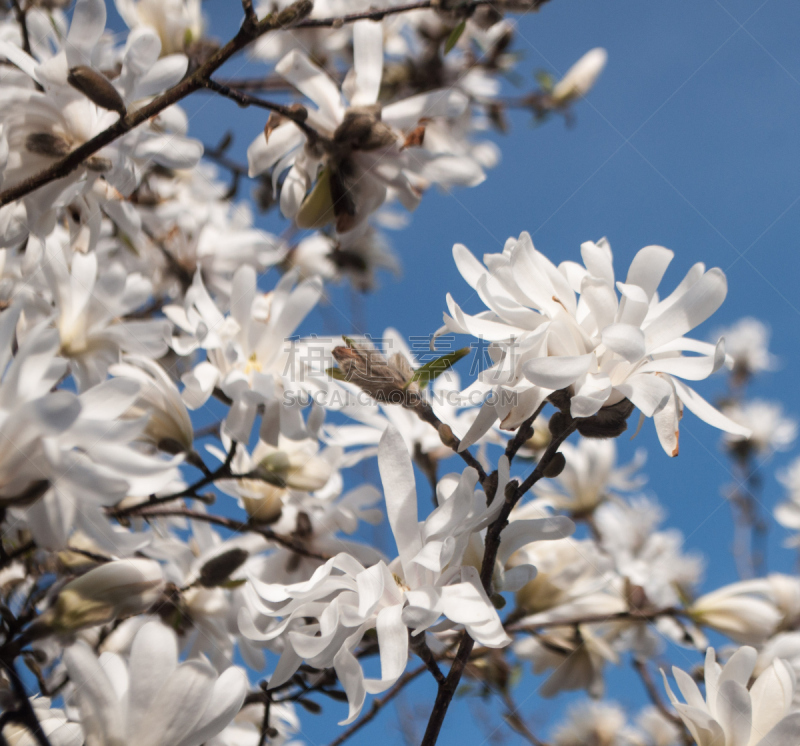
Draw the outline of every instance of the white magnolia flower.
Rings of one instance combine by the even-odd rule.
[[[793,631],[791,632],[781,632],[770,639],[760,650],[753,675],[759,676],[772,665],[775,660],[781,660],[791,668],[796,679],[800,676],[800,632]],[[800,691],[795,690],[794,699],[794,709],[800,709]]]
[[[207,741],[207,746],[260,746],[262,738],[262,728],[264,721],[264,704],[256,703],[244,706],[230,724],[219,735]],[[291,702],[271,702],[270,707],[268,724],[272,731],[269,737],[270,746],[301,746],[302,742],[293,740],[293,736],[301,731],[300,721]]]
[[[164,585],[164,578],[160,565],[152,560],[133,558],[107,562],[90,570],[61,588],[52,607],[36,621],[59,632],[68,632],[92,625],[103,624],[114,619],[143,613],[157,600]]]
[[[151,359],[160,357],[167,352],[170,326],[166,320],[153,319],[124,321],[124,317],[144,304],[150,295],[151,284],[139,274],[126,274],[124,267],[118,263],[104,266],[101,274],[99,259],[96,253],[73,253],[70,259],[62,249],[48,241],[43,268],[52,296],[56,326],[61,340],[60,353],[71,360],[71,370],[80,390],[84,391],[104,380],[110,365],[120,361],[122,353],[129,353]]]
[[[31,698],[31,704],[36,717],[40,724],[43,732],[51,746],[83,746],[84,738],[80,724],[69,719],[63,709],[51,708],[51,699],[44,697]],[[37,746],[38,742],[35,736],[23,725],[14,723],[5,725],[2,730],[2,736],[10,746]]]
[[[141,437],[154,446],[174,450],[188,451],[192,449],[194,437],[193,425],[185,405],[175,384],[160,364],[146,357],[138,355],[125,355],[122,363],[110,366],[109,371],[111,375],[136,381],[141,386],[138,398],[126,416],[134,418],[147,416],[147,424]]]
[[[616,571],[630,583],[642,589],[649,603],[658,607],[670,607],[681,603],[681,593],[687,594],[698,582],[703,568],[702,555],[683,552],[684,537],[677,529],[657,530],[666,515],[656,501],[641,496],[626,502],[619,500],[605,503],[597,511],[594,517],[600,545],[613,558]]]
[[[720,330],[715,336],[716,340],[722,336],[725,340],[726,351],[731,361],[732,374],[737,382],[745,382],[750,376],[763,372],[775,370],[777,366],[777,358],[768,350],[770,332],[767,326],[761,321],[751,317],[741,319],[731,326]]]
[[[537,575],[516,593],[516,604],[522,617],[519,623],[534,626],[538,623],[547,623],[548,627],[540,636],[520,637],[514,643],[514,654],[531,661],[535,674],[553,671],[538,690],[544,697],[551,697],[561,691],[586,689],[595,697],[603,692],[603,670],[607,662],[618,663],[618,656],[611,645],[618,632],[613,623],[551,626],[553,622],[576,620],[587,616],[606,615],[611,617],[629,608],[622,591],[622,581],[613,571],[613,565],[590,540],[577,541],[567,538],[546,544],[528,544],[511,557],[510,564],[525,563],[537,567]]]
[[[781,403],[755,399],[726,406],[721,409],[729,419],[749,430],[749,436],[727,433],[723,434],[723,441],[728,449],[735,454],[752,455],[764,458],[770,456],[776,451],[785,451],[792,445],[797,436],[797,420],[784,415]]]
[[[184,52],[191,43],[199,40],[202,36],[204,24],[200,0],[115,0],[116,9],[130,29],[147,28],[152,29],[157,33],[161,43],[162,54],[170,54]]]
[[[787,499],[775,507],[774,512],[775,518],[780,524],[793,531],[800,531],[800,458],[796,458],[788,467],[780,471],[777,475],[778,481],[783,485],[787,492]],[[800,543],[800,535],[787,540],[787,546],[794,546]]]
[[[779,609],[776,597],[776,588],[769,578],[757,578],[731,584],[708,593],[695,600],[687,610],[694,621],[722,633],[739,644],[761,644],[776,631],[784,616]]]
[[[646,459],[646,453],[641,449],[637,451],[634,459],[625,466],[617,466],[617,448],[614,440],[582,439],[575,445],[566,442],[558,450],[565,456],[566,464],[560,475],[554,479],[542,480],[533,489],[538,498],[556,509],[579,514],[593,511],[599,505],[610,498],[618,496],[620,492],[633,492],[638,490],[646,483],[646,477],[639,473]]]
[[[608,55],[605,49],[599,47],[590,50],[579,59],[553,88],[552,97],[558,106],[564,106],[579,98],[583,97],[591,90],[606,64]]]
[[[64,658],[72,686],[64,699],[78,710],[87,746],[199,746],[222,731],[236,716],[247,692],[248,680],[241,669],[232,666],[220,675],[205,660],[193,659],[179,664],[175,632],[158,622],[149,622],[140,629],[135,637],[128,662],[114,653],[104,653],[98,658],[87,644],[81,640],[66,650]]]
[[[293,50],[276,65],[276,72],[319,107],[308,111],[307,124],[326,139],[313,141],[288,118],[258,136],[248,148],[249,175],[255,176],[272,168],[273,184],[288,167],[280,198],[281,212],[305,228],[320,227],[334,220],[340,234],[353,229],[393,195],[408,209],[416,208],[423,190],[433,182],[444,186],[463,185],[474,186],[486,177],[476,160],[439,145],[430,150],[425,141],[427,125],[420,121],[452,116],[466,108],[467,98],[458,92],[435,90],[381,107],[377,104],[383,72],[382,23],[363,20],[353,24],[354,66],[345,83],[348,102],[344,101],[337,85],[301,51]],[[305,196],[315,181],[316,185],[309,196]]]
[[[181,458],[163,459],[138,450],[135,444],[148,419],[128,420],[122,417],[138,398],[139,386],[132,380],[110,379],[77,396],[59,390],[45,398],[53,402],[65,401],[60,416],[61,427],[48,435],[38,448],[29,448],[21,453],[27,466],[16,469],[15,480],[40,485],[38,491],[26,499],[11,502],[13,514],[22,524],[27,526],[39,546],[54,549],[64,548],[70,535],[79,528],[104,551],[121,556],[131,553],[150,540],[146,533],[131,534],[120,527],[112,527],[101,508],[114,505],[127,498],[135,500],[147,497],[178,481]],[[16,439],[14,450],[24,447],[24,440]],[[57,349],[57,339],[52,341],[51,353]],[[31,427],[36,428],[36,421],[32,419]]]
[[[669,719],[655,706],[648,706],[642,710],[636,720],[636,726],[631,740],[638,746],[676,746],[682,741],[681,732],[675,723]]]
[[[0,90],[0,117],[10,146],[8,163],[4,173],[4,186],[16,185],[114,124],[125,110],[179,82],[187,70],[188,59],[180,54],[159,59],[161,44],[155,32],[144,29],[132,32],[120,57],[120,73],[112,84],[100,71],[104,63],[115,64],[101,57],[106,48],[99,42],[105,31],[106,9],[104,0],[78,0],[62,51],[40,62],[12,44],[0,40],[0,54],[24,72],[30,81],[29,87],[3,86]],[[58,207],[65,207],[89,191],[98,179],[113,188],[100,191],[102,207],[110,216],[128,226],[136,212],[118,196],[131,194],[138,181],[138,168],[152,161],[169,168],[184,168],[194,165],[203,153],[201,143],[185,138],[185,119],[174,106],[149,123],[126,134],[101,149],[67,177],[54,181],[24,198],[21,203],[2,208],[3,245],[16,245],[28,231],[43,238],[54,229]],[[90,79],[83,87],[92,94],[91,98],[67,79],[77,69]],[[84,211],[87,221],[97,214],[97,194]],[[44,89],[37,91],[34,82]]]
[[[615,283],[611,249],[606,241],[583,243],[581,249],[585,267],[569,261],[556,267],[534,248],[529,234],[523,233],[518,240],[509,239],[501,255],[486,255],[484,267],[459,243],[454,248],[455,261],[462,275],[490,309],[477,315],[466,314],[448,294],[444,330],[475,335],[490,342],[494,363],[465,393],[492,393],[461,446],[468,447],[499,418],[503,428],[515,429],[548,397],[559,391],[558,400],[576,418],[593,418],[578,425],[579,431],[598,438],[619,435],[632,408],[638,406],[643,416],[653,417],[661,445],[670,456],[678,454],[678,428],[684,405],[708,423],[729,432],[747,434],[747,429],[730,421],[679,379],[703,380],[726,361],[722,341],[715,346],[682,336],[708,318],[721,304],[728,290],[723,271],[696,264],[672,294],[661,300],[656,289],[674,253],[660,246],[647,246],[635,256],[624,283]]]
[[[628,746],[625,729],[627,719],[623,710],[618,704],[607,702],[581,702],[570,707],[568,711],[567,721],[557,728],[552,739],[555,746],[583,746],[588,743],[597,746]]]
[[[408,654],[409,634],[418,635],[446,617],[437,630],[463,625],[477,643],[491,647],[504,647],[510,641],[474,567],[460,564],[471,535],[489,525],[502,507],[497,498],[487,507],[485,493],[475,489],[478,473],[470,467],[459,478],[453,477],[439,496],[441,505],[422,523],[417,521],[417,501],[412,464],[403,440],[396,430],[388,428],[380,444],[379,463],[389,519],[400,556],[388,565],[382,561],[366,568],[347,554],[339,554],[316,570],[308,581],[292,585],[264,583],[253,579],[252,609],[269,617],[281,616],[281,624],[262,632],[246,614],[240,617],[241,632],[252,639],[271,640],[282,634],[289,642],[270,683],[275,687],[290,677],[304,659],[315,668],[334,667],[351,703],[347,723],[359,716],[367,692],[377,693],[390,687],[404,671]],[[376,628],[381,655],[381,679],[366,679],[353,651],[370,628]],[[527,522],[527,542],[560,535],[551,518]],[[508,480],[508,461],[500,459],[497,495],[502,495]]]
[[[158,294],[180,299],[198,270],[202,273],[203,281],[217,302],[229,307],[232,279],[237,269],[246,264],[261,273],[285,259],[288,249],[278,237],[254,227],[252,211],[246,203],[232,203],[226,195],[230,187],[221,181],[214,165],[202,162],[193,168],[166,174],[156,169],[146,173],[138,191],[140,198],[136,208],[145,229],[130,237],[136,248],[139,261],[132,266],[151,277]],[[130,261],[131,252],[127,249],[122,256]]]
[[[733,654],[723,668],[716,662],[714,648],[708,648],[705,661],[705,698],[701,693],[693,678],[681,669],[673,667],[673,675],[686,703],[680,702],[673,692],[663,671],[665,685],[669,698],[698,746],[794,746],[800,731],[800,712],[792,712],[796,682],[793,672],[782,660],[776,660],[749,685],[755,666],[757,654],[754,648],[743,647]]]
[[[327,281],[338,282],[347,278],[356,289],[364,292],[376,289],[376,271],[383,268],[399,275],[400,268],[399,261],[393,252],[384,234],[365,221],[353,230],[334,238],[321,233],[315,233],[303,239],[289,251],[285,264],[291,269],[297,269],[303,278],[319,275]]]
[[[182,334],[172,339],[172,347],[179,355],[187,355],[199,348],[206,349],[207,358],[182,378],[184,385],[183,398],[190,410],[203,406],[217,387],[232,400],[231,408],[224,424],[224,433],[239,442],[247,443],[259,408],[266,407],[261,423],[261,438],[268,443],[276,443],[280,432],[297,440],[308,434],[301,412],[307,391],[325,389],[325,375],[311,375],[304,364],[314,358],[313,339],[307,345],[288,339],[321,297],[323,283],[317,278],[302,281],[295,286],[296,275],[289,273],[282,278],[274,290],[267,294],[258,293],[256,272],[250,267],[245,266],[236,271],[233,281],[231,315],[224,316],[209,295],[198,272],[186,296],[184,307],[166,305],[164,312]]]
[[[238,447],[232,462],[233,473],[252,476],[243,478],[219,480],[217,485],[221,490],[238,498],[249,516],[265,523],[272,523],[280,517],[285,501],[290,497],[290,491],[313,492],[323,489],[335,472],[330,457],[326,458],[326,454],[318,455],[319,445],[316,439],[292,440],[283,435],[275,446],[260,440],[250,455],[243,447]],[[225,455],[217,451],[211,451],[224,461]]]

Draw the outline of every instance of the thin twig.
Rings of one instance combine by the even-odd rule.
[[[664,607],[648,610],[641,610],[633,609],[612,613],[588,615],[571,619],[552,619],[537,623],[526,623],[524,619],[506,625],[505,630],[510,633],[519,632],[534,632],[538,630],[557,627],[569,627],[592,624],[612,623],[620,621],[643,622],[650,622],[662,617],[671,617],[686,616],[688,612],[676,607]]]
[[[653,704],[665,718],[674,723],[685,735],[685,727],[683,722],[677,714],[669,710],[661,697],[658,689],[655,685],[649,671],[646,661],[634,656],[632,660],[633,667],[639,675],[648,694]]]
[[[411,636],[411,648],[420,658],[424,662],[436,681],[440,686],[444,684],[445,677],[437,662],[433,653],[427,644],[424,633],[422,633],[416,637]]]
[[[245,23],[252,24],[254,27],[257,23],[258,19],[254,9],[252,0],[242,0],[242,5],[245,16]]]
[[[20,27],[24,51],[29,55],[33,57],[30,39],[29,30],[27,24],[27,15],[26,10],[22,8],[19,0],[11,0],[16,19]]]
[[[467,449],[459,450],[460,446],[459,439],[453,436],[451,441],[445,444],[452,448],[466,463],[477,471],[479,476],[479,480],[482,485],[488,476],[482,466],[472,454]],[[440,429],[444,424],[435,413],[430,405],[423,400],[419,404],[411,409],[421,419],[434,427],[441,436],[442,430]]]
[[[230,468],[238,444],[234,441],[231,445],[225,460],[215,471],[206,474],[198,481],[178,492],[156,497],[152,496],[149,501],[120,508],[114,508],[107,510],[110,516],[119,519],[138,513],[142,509],[160,505],[187,497],[196,499],[198,490],[220,479],[241,477],[245,475],[233,475]]]
[[[254,106],[272,111],[292,121],[312,142],[324,139],[317,131],[306,123],[308,112],[302,105],[284,105],[262,99],[218,83],[213,80],[209,79],[204,82],[204,87],[234,101],[243,107]]]
[[[519,450],[524,444],[533,434],[533,424],[548,402],[544,401],[540,405],[536,410],[518,429],[514,436],[508,443],[505,450],[505,454],[510,463]]]
[[[492,595],[492,579],[502,531],[508,524],[508,517],[517,503],[528,490],[539,480],[566,438],[573,432],[577,425],[576,420],[571,420],[569,424],[558,436],[554,437],[531,475],[514,491],[508,490],[505,496],[496,495],[495,499],[504,499],[504,504],[497,518],[488,528],[485,540],[483,561],[481,569],[481,582],[487,594]],[[439,686],[435,702],[432,710],[421,746],[432,746],[436,743],[450,703],[454,696],[474,646],[474,639],[464,630],[461,635],[458,650],[444,683]]]
[[[253,522],[244,522],[233,519],[192,510],[188,508],[170,507],[166,508],[152,507],[145,503],[132,512],[128,511],[127,515],[144,518],[173,517],[181,517],[213,524],[230,530],[237,533],[251,532],[260,534],[266,539],[274,542],[295,553],[305,557],[322,561],[330,560],[330,556],[310,550],[304,544],[290,536],[276,533],[270,529]]]
[[[65,177],[75,170],[90,156],[196,91],[203,89],[213,73],[234,55],[268,32],[287,29],[339,27],[360,20],[380,20],[389,15],[431,8],[434,0],[428,0],[377,10],[373,9],[357,13],[320,19],[305,18],[313,8],[313,0],[298,0],[290,6],[255,23],[245,21],[235,36],[213,54],[189,76],[145,105],[131,112],[45,169],[0,192],[0,206],[6,205],[27,195],[53,181]],[[480,6],[489,5],[508,11],[528,11],[542,4],[543,0],[469,0],[458,7],[466,13]]]
[[[55,180],[66,176],[76,169],[90,156],[192,93],[202,88],[211,75],[229,59],[259,37],[270,31],[295,27],[313,8],[312,0],[299,0],[279,13],[272,13],[252,27],[246,24],[241,27],[236,35],[186,78],[147,104],[121,117],[113,124],[48,167],[0,193],[0,206],[8,204]]]
[[[375,718],[382,708],[399,694],[406,685],[416,678],[426,670],[427,666],[423,664],[415,669],[404,674],[388,691],[384,696],[379,699],[374,700],[369,711],[331,742],[328,746],[340,746],[365,725]]]
[[[0,661],[8,677],[18,705],[15,720],[26,728],[35,739],[39,746],[52,746],[44,732],[32,706],[25,688],[12,660],[3,657]]]
[[[520,715],[516,704],[509,690],[505,690],[501,692],[501,697],[506,708],[507,712],[503,719],[509,727],[526,740],[533,746],[547,746],[528,727],[524,720]]]

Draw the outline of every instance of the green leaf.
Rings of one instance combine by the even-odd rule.
[[[330,377],[336,380],[343,381],[347,381],[346,377],[344,373],[340,368],[330,367],[325,369],[326,374]]]
[[[444,50],[444,55],[447,55],[457,43],[466,28],[466,20],[462,20],[450,33],[445,43]]]
[[[455,364],[469,353],[471,348],[467,347],[446,354],[434,360],[429,362],[417,369],[409,380],[404,386],[405,390],[414,383],[419,383],[420,388],[424,388],[432,381]]]
[[[553,77],[549,72],[542,70],[537,70],[534,75],[537,82],[542,90],[548,93],[552,91],[555,85],[555,81]]]

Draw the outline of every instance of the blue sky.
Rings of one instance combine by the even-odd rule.
[[[782,401],[789,413],[800,414],[800,393],[796,372],[800,363],[800,141],[797,124],[800,119],[800,4],[786,0],[675,0],[666,4],[633,0],[551,0],[539,13],[520,19],[515,48],[524,55],[517,69],[529,90],[537,68],[561,74],[590,47],[605,46],[610,54],[607,68],[589,98],[575,106],[576,125],[568,129],[559,118],[534,128],[525,112],[511,114],[512,133],[496,138],[504,157],[480,187],[447,195],[427,194],[406,229],[390,235],[403,265],[403,278],[381,277],[381,292],[354,301],[347,291],[333,291],[331,305],[308,321],[306,330],[379,333],[390,324],[406,335],[428,334],[440,325],[447,290],[472,311],[479,307],[454,267],[450,251],[454,242],[463,242],[477,255],[501,250],[506,237],[528,230],[538,249],[555,262],[579,258],[580,242],[607,236],[614,251],[617,274],[623,276],[636,250],[651,243],[673,248],[676,255],[661,287],[668,292],[695,261],[723,268],[729,279],[729,295],[721,311],[693,335],[701,337],[743,316],[756,316],[769,324],[782,368],[755,381],[750,394]],[[658,445],[649,422],[636,441],[618,440],[623,462],[640,446],[648,448],[649,487],[669,512],[668,524],[684,532],[687,547],[708,555],[705,589],[736,579],[730,552],[732,529],[729,509],[719,490],[732,477],[716,431],[687,414],[681,426],[681,456],[668,460]],[[191,133],[213,145],[229,126],[236,138],[230,154],[244,160],[244,149],[264,124],[263,113],[199,94],[186,102]],[[398,723],[416,720],[420,735],[434,690],[426,683],[351,740],[351,744],[402,743]],[[489,744],[492,728],[481,724],[481,706],[472,699],[459,701],[451,711],[441,743]],[[567,697],[550,704],[535,696],[536,679],[526,674],[516,693],[537,733],[544,738]],[[325,717],[304,716],[303,738],[310,744],[327,744],[336,734],[333,722],[345,713],[342,705],[327,705]],[[211,34],[228,39],[241,16],[235,0],[207,2]],[[616,671],[610,678],[610,695],[635,708],[645,700],[634,677]],[[796,558],[780,546],[786,534],[773,523],[769,540],[770,568],[789,571]],[[785,453],[765,465],[764,508],[769,510],[782,496],[772,473],[796,454]],[[723,390],[723,380],[702,382],[697,389],[709,399]],[[270,216],[259,224],[279,233],[282,224]],[[225,70],[232,75],[241,72],[243,60],[233,61]],[[487,707],[493,725],[499,723],[499,707]],[[511,744],[519,740],[505,726],[499,728]],[[698,662],[679,653],[676,662]]]

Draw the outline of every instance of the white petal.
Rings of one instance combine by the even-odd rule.
[[[389,425],[381,438],[378,454],[378,463],[386,500],[387,516],[393,532],[404,571],[408,577],[413,572],[412,560],[422,547],[417,516],[417,500],[413,468],[409,454],[401,434],[395,427]]]
[[[691,287],[671,306],[645,328],[648,349],[652,349],[675,339],[690,331],[707,319],[720,307],[727,294],[727,280],[721,269],[713,268]]]
[[[343,108],[338,88],[328,75],[320,68],[312,63],[305,54],[297,50],[291,50],[275,67],[275,71],[316,104],[327,121],[328,125],[333,128],[343,118]]]
[[[683,404],[695,415],[712,426],[732,434],[749,437],[751,433],[749,429],[734,422],[720,412],[690,388],[677,379],[671,379],[677,394]]]
[[[553,390],[559,390],[570,385],[583,375],[587,373],[594,358],[594,352],[583,355],[575,356],[552,356],[530,360],[523,365],[523,372],[527,379],[539,386]]]
[[[382,23],[368,20],[359,20],[353,26],[353,45],[355,80],[355,92],[351,101],[351,106],[365,106],[377,103],[383,71],[383,32]]]

